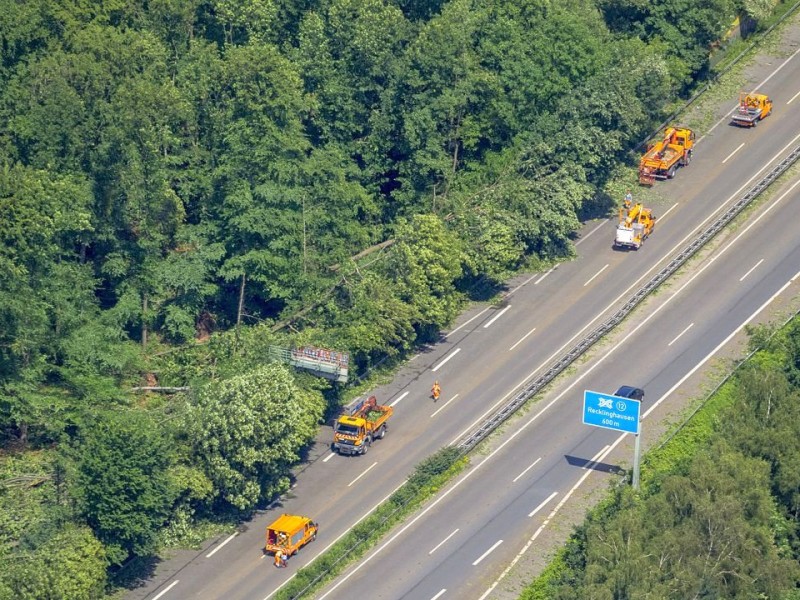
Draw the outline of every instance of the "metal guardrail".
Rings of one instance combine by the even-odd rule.
[[[487,437],[519,408],[552,381],[632,312],[644,299],[672,275],[770,185],[800,158],[800,146],[798,146],[757,183],[693,241],[681,251],[660,271],[642,287],[612,316],[605,321],[568,351],[565,355],[550,366],[544,373],[528,384],[506,404],[474,430],[459,441],[455,446],[466,453]]]

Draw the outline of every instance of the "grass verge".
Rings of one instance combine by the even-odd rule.
[[[452,447],[446,447],[419,464],[410,478],[391,497],[332,546],[313,563],[297,572],[296,576],[276,594],[275,600],[299,600],[303,598],[311,598],[316,591],[343,572],[345,568],[360,558],[385,534],[393,527],[415,511],[468,465],[468,458]]]
[[[657,491],[662,481],[668,476],[682,471],[688,464],[691,458],[707,445],[713,435],[718,416],[732,401],[732,383],[726,383],[713,393],[687,421],[666,437],[666,441],[646,455],[643,462],[642,495],[649,495]],[[569,574],[573,572],[571,564],[574,560],[580,541],[577,533],[572,535],[563,548],[559,550],[543,572],[525,588],[520,595],[520,600],[546,600],[553,597],[554,590],[568,583]],[[604,500],[587,514],[585,522],[597,520],[606,520],[624,508],[617,503],[619,496],[613,489]]]

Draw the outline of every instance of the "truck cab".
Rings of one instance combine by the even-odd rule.
[[[691,129],[683,127],[675,127],[671,133],[670,140],[670,144],[681,147],[687,150],[692,150],[695,140],[695,133]]]
[[[341,416],[335,425],[335,444],[337,449],[344,453],[350,453],[350,449],[345,447],[353,446],[353,452],[364,453],[371,440],[368,437],[368,433],[366,427],[366,420],[358,417]],[[363,444],[366,448],[361,448]]]
[[[370,396],[369,398],[358,403],[350,410],[350,414],[340,416],[334,426],[334,436],[333,449],[344,455],[365,454],[375,439],[382,439],[385,435],[388,427],[387,422],[393,413],[392,407],[379,405],[375,396]]]

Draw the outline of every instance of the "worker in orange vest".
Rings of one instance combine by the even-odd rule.
[[[434,383],[431,391],[434,401],[438,400],[441,390],[438,380],[434,382]]]

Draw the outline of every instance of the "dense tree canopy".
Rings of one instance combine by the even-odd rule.
[[[523,598],[593,599],[634,598],[764,598],[792,600],[800,583],[800,473],[797,467],[800,456],[800,388],[794,380],[800,339],[800,321],[796,321],[768,343],[768,347],[742,368],[726,391],[733,397],[722,415],[716,416],[709,442],[685,460],[673,461],[673,472],[656,475],[640,495],[627,488],[617,492],[615,499],[578,529],[567,552],[564,569],[544,588]]]
[[[61,499],[30,521],[58,523],[26,548],[36,564],[21,570],[0,569],[0,593],[15,589],[19,597],[93,596],[99,585],[97,567],[155,550],[158,529],[180,515],[254,507],[285,489],[290,467],[298,461],[326,407],[337,403],[339,390],[298,376],[273,362],[276,348],[313,342],[350,352],[355,373],[404,354],[446,325],[475,290],[490,288],[520,266],[571,256],[571,238],[585,204],[597,197],[626,153],[707,68],[709,44],[724,34],[738,10],[760,18],[768,14],[772,0],[714,0],[709,2],[612,0],[114,0],[0,0],[0,438],[5,448],[58,455]],[[0,518],[0,561],[15,560],[22,547],[4,542],[23,536],[11,518]],[[64,538],[79,546],[73,554],[46,556],[42,540]],[[130,393],[157,384],[192,390],[167,398]],[[80,562],[71,575],[45,581],[40,574],[74,560]],[[779,493],[792,498],[793,472],[783,469]]]
[[[78,501],[78,510],[108,549],[110,562],[120,564],[131,555],[145,555],[155,549],[156,534],[166,521],[173,501],[167,471],[174,457],[161,430],[143,413],[127,412],[104,414],[84,434],[78,450],[74,494]]]
[[[323,405],[319,396],[298,387],[285,367],[278,365],[269,365],[247,373],[210,384],[199,393],[188,414],[187,432],[195,453],[222,501],[240,510],[249,510],[289,488],[288,469],[299,460],[299,451],[313,439],[317,423],[322,415]]]

